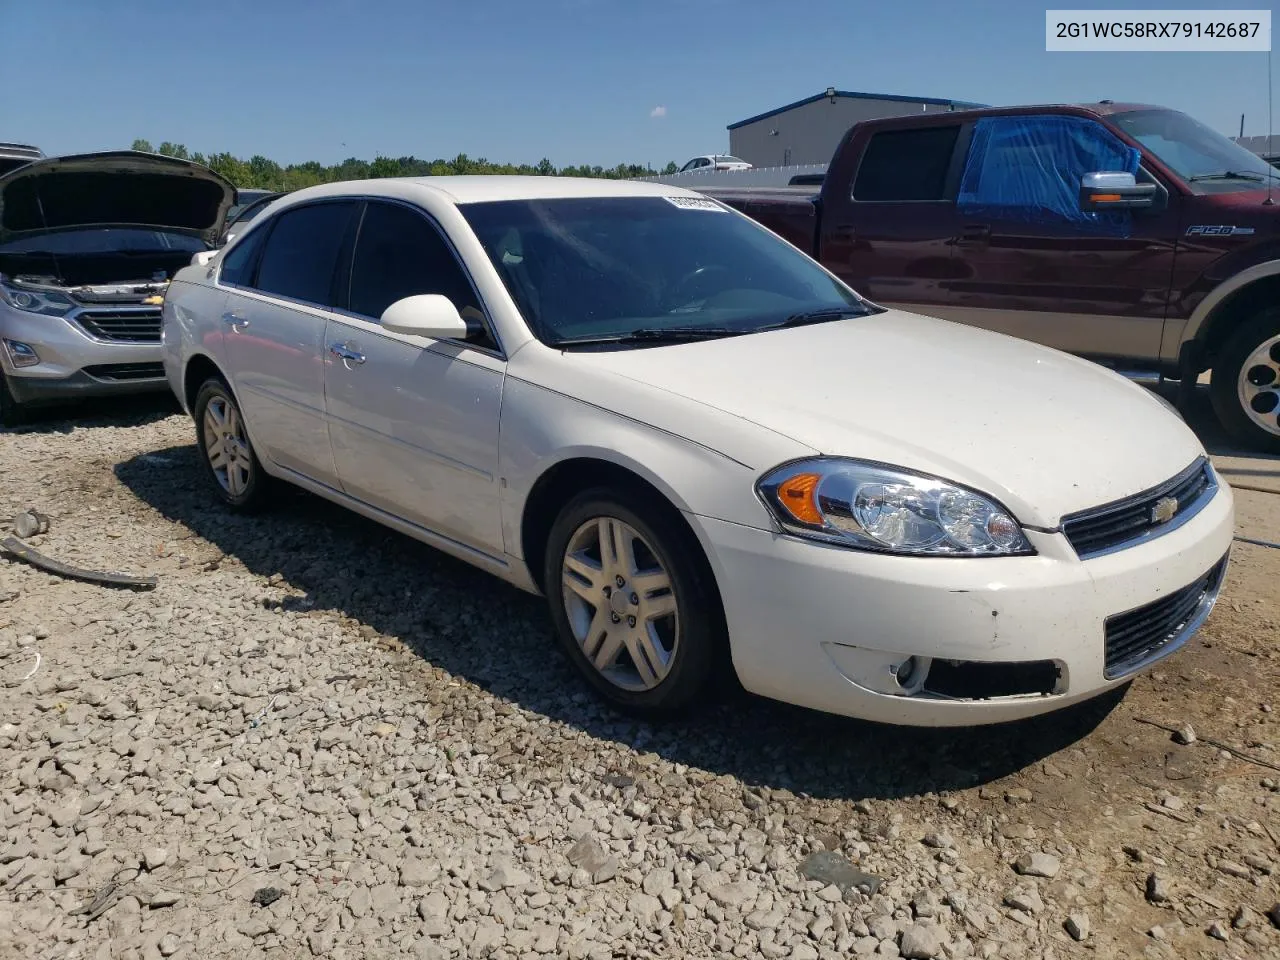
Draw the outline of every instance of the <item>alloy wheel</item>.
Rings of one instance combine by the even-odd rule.
[[[206,405],[203,427],[206,453],[215,478],[223,490],[234,497],[242,496],[248,488],[252,477],[253,464],[247,437],[245,433],[242,420],[234,404],[224,397],[214,396]]]
[[[650,544],[630,525],[615,517],[594,518],[580,525],[569,540],[562,562],[562,587],[565,610],[575,640],[589,663],[609,682],[625,691],[642,692],[656,688],[669,674],[680,642],[680,617],[672,579]]]
[[[1266,340],[1250,353],[1241,367],[1237,385],[1237,390],[1242,409],[1253,422],[1272,435],[1280,435],[1280,334]]]

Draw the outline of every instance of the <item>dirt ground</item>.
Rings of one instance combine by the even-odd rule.
[[[457,562],[300,492],[254,519],[224,513],[197,481],[192,425],[162,399],[52,415],[21,431],[0,431],[0,519],[30,504],[51,516],[50,531],[30,543],[65,561],[159,576],[154,592],[119,591],[60,579],[16,562],[0,561],[0,957],[739,957],[1280,958],[1280,549],[1237,541],[1222,599],[1196,640],[1114,699],[1026,723],[974,730],[902,730],[843,720],[742,696],[678,724],[650,728],[600,710],[554,653],[542,605]],[[1220,439],[1202,395],[1191,420],[1236,492],[1239,536],[1280,543],[1280,458],[1242,456]],[[875,893],[807,876],[811,855],[827,849],[884,882]],[[1170,734],[1189,723],[1198,739],[1182,746]]]

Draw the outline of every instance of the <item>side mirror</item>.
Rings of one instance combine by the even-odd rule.
[[[1142,209],[1154,206],[1159,189],[1155,183],[1138,184],[1134,175],[1126,172],[1092,172],[1084,175],[1081,180],[1079,200],[1081,209],[1085,211],[1096,211],[1120,209]]]
[[[463,318],[454,304],[445,296],[438,294],[424,294],[407,297],[393,303],[387,307],[380,319],[382,327],[391,332],[440,340],[449,339],[467,339],[472,333],[472,328]]]

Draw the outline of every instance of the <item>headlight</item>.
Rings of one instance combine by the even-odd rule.
[[[963,556],[1022,555],[1035,553],[1020,527],[1003,507],[978,493],[940,479],[885,465],[846,459],[819,458],[787,464],[767,474],[756,485],[761,497],[788,533],[860,549],[908,555]]]
[[[72,310],[77,305],[70,298],[52,291],[38,291],[15,287],[5,284],[0,284],[0,301],[15,309],[26,312],[52,316],[63,316]]]

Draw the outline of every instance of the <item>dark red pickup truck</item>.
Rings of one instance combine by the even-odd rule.
[[[1082,355],[1130,374],[1181,380],[1180,401],[1203,371],[1211,370],[1213,408],[1232,436],[1253,446],[1280,452],[1280,170],[1186,115],[1159,107],[1103,102],[1095,104],[982,109],[869,121],[855,126],[844,137],[816,194],[813,188],[707,188],[702,190],[759,221],[817,259],[861,293],[878,303],[1004,332]],[[964,376],[961,369],[922,375]],[[908,370],[911,358],[893,358]]]

